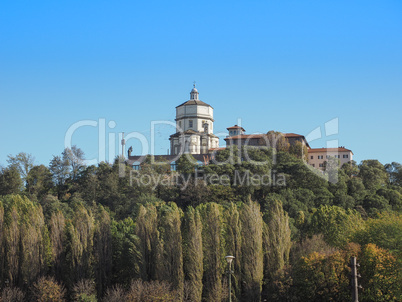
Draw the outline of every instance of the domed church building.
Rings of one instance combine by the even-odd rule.
[[[219,138],[213,134],[213,126],[214,122],[213,115],[213,108],[208,104],[200,100],[199,99],[199,93],[194,84],[194,86],[190,93],[190,100],[187,101],[176,107],[176,133],[170,136],[170,149],[171,155],[177,155],[182,153],[199,154],[208,154],[210,149],[219,147]]]

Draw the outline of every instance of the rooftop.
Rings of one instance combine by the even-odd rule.
[[[344,148],[346,147],[340,146],[342,147],[334,148],[312,148],[308,150],[308,153],[328,153],[335,152],[333,153],[342,152],[351,152],[353,155],[353,152],[349,149]]]

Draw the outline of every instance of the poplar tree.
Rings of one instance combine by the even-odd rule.
[[[176,301],[182,301],[183,285],[183,256],[182,245],[181,222],[182,211],[177,206],[175,203],[168,203],[170,204],[164,205],[160,208],[160,230],[161,240],[163,243],[163,248],[161,266],[162,267],[161,274],[161,279],[170,282],[178,294]]]
[[[204,268],[203,281],[203,296],[206,301],[220,302],[222,293],[222,275],[223,271],[222,266],[221,231],[222,226],[221,217],[221,213],[219,205],[215,203],[207,203],[199,206],[198,208],[201,214],[203,226],[202,232],[204,260],[203,263]]]
[[[2,203],[0,200],[0,284],[4,284],[3,281],[4,272],[5,268],[5,264],[4,259],[5,261],[4,239],[4,208]]]
[[[113,264],[112,269],[113,283],[117,283],[128,287],[132,279],[140,278],[140,267],[142,256],[138,249],[140,240],[135,234],[135,225],[132,219],[130,217],[123,220],[116,222],[118,221],[113,220],[111,226],[112,240]]]
[[[140,273],[142,280],[147,281],[158,279],[160,264],[161,250],[160,235],[157,228],[158,222],[157,210],[155,206],[151,204],[147,204],[146,207],[141,205],[139,208],[136,223],[136,228],[135,233],[138,238],[138,250],[141,254]]]
[[[45,265],[47,256],[47,246],[45,246],[45,240],[44,236],[48,236],[47,230],[45,225],[43,213],[40,206],[35,206],[31,204],[28,205],[30,209],[26,214],[26,216],[20,225],[21,247],[22,251],[21,256],[21,272],[24,283],[32,284],[40,274]]]
[[[224,233],[225,255],[231,255],[235,257],[232,263],[232,269],[234,272],[234,278],[231,278],[232,282],[232,288],[234,291],[234,296],[231,301],[237,301],[241,294],[241,247],[242,243],[241,228],[240,214],[237,205],[231,202],[228,207],[224,212],[225,222],[224,229]]]
[[[111,220],[109,215],[101,205],[100,208],[100,213],[98,214],[96,227],[95,232],[94,244],[95,262],[95,274],[98,296],[100,296],[103,294],[107,287],[109,287],[112,275],[112,248],[111,225]]]
[[[5,235],[6,267],[7,272],[5,276],[9,281],[11,285],[16,285],[18,280],[19,257],[20,251],[20,232],[18,224],[19,215],[15,207],[12,207],[8,212],[6,217],[7,223],[5,229]]]
[[[25,284],[29,285],[45,270],[50,259],[50,248],[48,234],[43,215],[42,208],[38,205],[33,203],[26,197],[22,197],[18,195],[11,195],[3,199],[5,205],[5,215],[6,224],[4,229],[5,241],[6,278],[10,280],[11,284],[20,285]]]
[[[192,207],[188,207],[184,221],[184,265],[185,279],[188,285],[189,294],[188,295],[190,301],[201,302],[203,286],[202,282],[203,274],[203,256],[202,233],[202,228],[201,219],[198,210],[196,210]]]
[[[262,215],[258,204],[250,200],[250,201],[244,204],[241,210],[241,217],[242,228],[241,232],[242,236],[241,267],[242,265],[242,301],[261,301],[261,290],[263,275],[263,262],[262,239],[262,232],[263,224]]]
[[[267,228],[267,233],[265,237],[266,255],[266,264],[267,272],[272,276],[279,270],[281,270],[289,260],[289,254],[291,246],[291,233],[289,225],[289,218],[287,213],[283,209],[281,201],[274,200],[269,206],[268,212],[266,216]]]
[[[291,245],[291,231],[289,225],[289,218],[287,214],[283,209],[281,202],[275,199],[268,205],[268,213],[264,216],[265,222],[263,228],[264,267],[264,275],[265,279],[264,286],[264,297],[268,297],[273,289],[273,284],[276,279],[283,275],[283,270],[288,262]]]
[[[93,248],[94,226],[94,220],[91,211],[86,210],[83,205],[78,205],[73,217],[73,220],[66,223],[66,234],[65,255],[66,253],[65,263],[68,273],[66,277],[68,285],[71,286],[76,281],[82,279],[91,279],[93,275],[92,269],[93,259]]]
[[[60,210],[56,212],[52,213],[49,223],[49,228],[50,238],[52,253],[52,266],[51,270],[57,280],[57,281],[61,281],[62,277],[62,269],[64,257],[63,251],[65,238],[65,220],[64,216]]]

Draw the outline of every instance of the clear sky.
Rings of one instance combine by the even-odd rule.
[[[176,106],[188,100],[194,79],[200,94],[200,99],[214,107],[215,133],[222,133],[240,120],[247,133],[264,132],[271,130],[307,135],[320,126],[322,138],[311,141],[311,147],[325,147],[328,140],[337,140],[339,145],[352,149],[358,162],[364,159],[377,159],[384,163],[402,160],[402,1],[342,1],[265,1],[38,1],[15,1],[0,1],[0,165],[6,166],[7,155],[26,151],[36,157],[36,164],[48,164],[53,155],[59,155],[64,148],[66,132],[78,123],[97,125],[80,127],[72,134],[72,143],[81,148],[89,160],[117,152],[119,131],[150,138],[152,121],[174,121]],[[167,125],[156,125],[155,154],[166,154],[173,128]],[[339,130],[331,136],[325,136],[325,123],[338,117]],[[139,141],[133,138],[127,141],[127,146],[133,145],[135,154],[141,153]],[[99,142],[107,148],[99,153]]]

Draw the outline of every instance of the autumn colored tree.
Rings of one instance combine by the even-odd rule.
[[[349,280],[348,276],[349,272],[347,259],[343,256],[341,252],[337,251],[329,255],[320,253],[314,252],[307,256],[301,258],[294,268],[293,278],[294,282],[293,288],[298,301],[312,301],[316,302],[327,301],[337,301],[341,302],[350,300]]]
[[[34,301],[41,302],[61,302],[65,301],[65,296],[66,292],[64,286],[56,282],[53,278],[49,277],[41,277],[33,286],[33,295]]]
[[[402,297],[402,291],[401,287],[402,281],[402,268],[401,261],[384,249],[378,247],[374,244],[370,243],[363,248],[363,249],[359,259],[360,265],[359,271],[362,277],[360,282],[363,287],[363,291],[359,297],[363,301],[401,301]]]
[[[278,152],[281,151],[288,151],[290,147],[290,145],[287,138],[285,137],[283,133],[271,130],[264,135],[263,136],[260,141],[260,145],[264,145],[270,148],[276,149]]]
[[[82,279],[75,284],[72,290],[72,300],[78,302],[95,302],[97,301],[96,294],[95,282],[93,280],[89,279]]]

